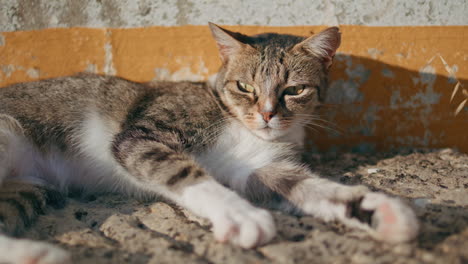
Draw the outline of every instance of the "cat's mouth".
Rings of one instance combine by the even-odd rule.
[[[274,140],[284,135],[284,131],[280,129],[276,128],[273,127],[269,125],[264,125],[266,126],[255,128],[257,129],[252,129],[252,132],[259,137],[265,140],[270,141]]]
[[[270,131],[274,130],[274,128],[268,126],[260,129],[258,129],[266,132],[272,132]]]
[[[245,118],[247,119],[242,120],[245,126],[255,135],[260,138],[264,140],[271,141],[281,137],[285,135],[285,130],[283,124],[276,119],[266,122],[260,118],[253,120],[249,118]]]

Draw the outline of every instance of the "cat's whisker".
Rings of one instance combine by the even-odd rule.
[[[287,119],[282,119],[288,123],[295,123],[299,125],[311,127],[311,126],[316,127],[317,127],[332,131],[336,133],[342,134],[342,131],[332,123],[327,123],[323,121],[326,121],[322,119],[312,115],[304,115],[303,114],[304,118],[294,119],[291,118]],[[318,122],[323,122],[327,124],[322,124]]]
[[[325,103],[327,104],[321,104],[317,107],[322,108],[336,108],[334,109],[341,107],[342,107],[342,105],[329,103]]]
[[[304,117],[310,117],[315,119],[320,120],[327,122],[332,122],[327,119],[321,118],[319,115],[315,114],[295,114],[295,116]]]
[[[342,134],[342,132],[338,130],[334,129],[330,127],[325,126],[315,123],[308,123],[303,125],[306,127],[316,127],[320,128],[333,132],[340,134]]]
[[[318,130],[312,127],[306,127],[306,129],[313,131],[315,133],[319,133]]]
[[[315,122],[317,121],[325,123],[328,127],[333,128],[339,131],[341,131],[340,127],[336,124],[335,123],[325,119],[318,117],[315,115],[301,114],[297,114],[297,116],[300,116],[307,117],[305,120],[309,122]]]
[[[318,122],[312,122],[315,120],[296,120],[290,119],[292,120],[282,120],[282,123],[286,124],[281,128],[283,129],[287,127],[289,127],[295,124],[298,125],[312,129],[312,130],[317,131],[315,128],[318,127],[323,129],[332,131],[336,133],[342,134],[342,132],[338,130],[328,126],[317,123]]]

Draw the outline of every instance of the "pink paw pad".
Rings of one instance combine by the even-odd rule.
[[[369,193],[364,198],[361,204],[362,209],[375,211],[372,219],[374,228],[375,228],[377,238],[384,241],[396,243],[408,241],[416,237],[419,227],[416,217],[413,211],[399,199],[393,198],[381,193]]]
[[[236,224],[229,220],[225,220],[220,224],[218,224],[214,226],[214,235],[216,240],[223,243],[228,242],[232,237],[236,236],[239,232],[239,228]]]
[[[392,211],[391,205],[387,203],[383,203],[376,209],[381,213],[382,217],[381,221],[384,222],[381,224],[389,225],[396,224],[397,222],[397,218],[394,211]]]

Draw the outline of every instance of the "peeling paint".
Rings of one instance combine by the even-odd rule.
[[[106,43],[104,47],[105,51],[105,57],[104,68],[103,70],[105,74],[114,75],[116,74],[116,71],[114,67],[113,60],[112,46],[110,43]]]
[[[155,76],[152,81],[160,80],[169,81],[179,81],[183,80],[190,81],[201,81],[205,79],[205,76],[197,73],[192,72],[190,67],[181,67],[180,69],[174,72],[170,72],[168,69],[164,68],[155,68],[154,70]]]
[[[345,72],[349,77],[354,79],[358,79],[360,84],[365,83],[368,79],[370,75],[371,72],[368,68],[367,70],[363,64],[358,64],[354,67],[347,67]]]
[[[363,100],[363,94],[359,90],[359,84],[352,80],[345,80],[341,79],[331,82],[331,83],[327,91],[326,100],[327,103],[351,103],[361,101]]]
[[[165,68],[155,68],[154,71],[155,76],[152,80],[154,81],[158,80],[175,81],[182,81],[180,80],[189,81],[203,81],[207,79],[206,75],[209,73],[208,69],[205,65],[204,59],[203,61],[202,57],[198,58],[198,63],[195,67],[183,66],[178,67],[178,70],[172,72],[168,69],[164,67]],[[184,65],[184,60],[187,60],[179,57],[173,60],[178,64]],[[194,71],[193,68],[197,68]]]
[[[26,74],[31,78],[35,79],[39,78],[40,74],[40,73],[39,69],[33,68],[29,68],[28,70],[27,68]]]
[[[435,68],[430,65],[426,65],[419,70],[420,79],[422,84],[426,84],[432,86],[434,83],[436,77],[435,72]]]
[[[376,59],[380,56],[384,54],[384,51],[382,50],[380,50],[376,48],[369,48],[367,51],[367,53],[372,57],[370,58]]]
[[[389,105],[391,109],[398,109],[399,107],[403,102],[403,100],[401,98],[401,92],[398,90],[394,90],[391,95],[390,97],[390,101]]]
[[[205,77],[204,75],[192,72],[191,68],[189,67],[183,67],[171,74],[171,78],[174,80],[180,80],[197,81],[201,81],[205,79]]]
[[[450,68],[448,82],[454,84],[452,83],[456,83],[458,81],[456,75],[456,74],[458,71],[458,65],[455,64],[451,67]]]
[[[0,35],[0,46],[4,46],[5,44],[5,38],[1,33]]]
[[[88,63],[84,71],[88,73],[98,73],[97,65],[96,64]]]
[[[435,68],[430,65],[426,65],[419,69],[419,78],[417,77],[412,78],[413,85],[417,85],[422,88],[425,87],[425,89],[421,91],[421,89],[407,100],[401,99],[401,92],[398,90],[393,90],[390,99],[390,108],[397,109],[401,107],[408,108],[415,108],[423,106],[427,108],[431,106],[440,102],[441,94],[434,91],[434,84],[436,80]]]
[[[411,96],[409,100],[405,101],[401,98],[401,93],[397,90],[392,92],[390,99],[390,109],[397,109],[402,107],[405,108],[415,108],[423,106],[426,107],[439,103],[441,95],[442,94],[434,92],[432,86],[427,86],[425,90],[417,93],[413,96]]]
[[[367,111],[363,114],[362,121],[360,125],[361,129],[361,134],[365,136],[373,136],[376,129],[376,121],[380,119],[377,113],[380,107],[374,104],[368,107]]]
[[[424,105],[419,111],[417,114],[418,118],[419,116],[418,120],[423,126],[427,133],[427,129],[431,121],[431,116],[433,113],[433,105]]]
[[[350,56],[341,54],[336,59],[345,62],[346,66],[345,72],[348,78],[346,79],[339,79],[331,82],[328,89],[326,99],[327,103],[351,103],[361,101],[363,100],[364,96],[360,90],[360,86],[366,82],[369,79],[371,71],[365,68],[364,64],[358,64],[354,65],[352,60]]]
[[[411,55],[409,51],[407,52],[402,52],[398,53],[395,55],[398,59],[400,61],[408,59],[410,59]]]
[[[421,83],[426,85],[426,89],[424,92],[420,92],[416,94],[413,98],[420,101],[421,104],[430,105],[438,103],[442,94],[434,92],[434,87],[433,87],[436,79],[435,68],[429,65],[425,66],[419,70],[420,79]]]
[[[154,71],[155,76],[153,79],[153,81],[168,81],[172,80],[172,75],[170,71],[166,68],[155,68]]]
[[[14,72],[20,71],[25,72],[28,77],[34,79],[35,79],[39,78],[40,74],[40,73],[39,69],[35,68],[30,68],[26,69],[25,67],[17,65],[2,65],[1,67],[1,71],[2,71],[6,78],[10,78]]]
[[[7,78],[11,77],[11,75],[16,69],[17,68],[13,65],[3,65],[2,64],[1,69],[3,73]]]
[[[433,137],[431,132],[427,130],[426,130],[422,136],[423,137],[417,136],[402,136],[396,137],[396,141],[401,144],[403,145],[412,146],[416,145],[420,146],[424,146],[426,147],[430,145]]]
[[[113,48],[111,43],[109,42],[108,42],[104,45],[105,55],[103,72],[106,74],[111,75],[115,75],[116,73],[116,72],[113,61]]]
[[[383,68],[385,69],[382,69],[381,73],[384,77],[391,78],[395,78],[395,76],[394,72],[387,68]]]

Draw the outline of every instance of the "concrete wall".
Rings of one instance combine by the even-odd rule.
[[[65,1],[37,0],[0,0],[0,87],[19,82],[69,75],[83,71],[115,75],[141,82],[156,80],[205,80],[216,71],[220,63],[215,44],[205,24],[209,21],[235,25],[227,28],[249,34],[256,34],[267,31],[308,36],[326,28],[319,25],[352,24],[341,26],[343,40],[331,72],[330,92],[321,115],[334,124],[331,130],[309,131],[309,148],[324,150],[345,149],[368,151],[403,147],[455,147],[468,153],[468,107],[463,107],[458,115],[453,114],[466,97],[461,91],[468,87],[468,35],[466,1],[399,1],[395,0],[377,1],[264,1],[107,1],[75,0]],[[454,87],[459,87],[459,91],[451,98]],[[369,27],[369,25],[387,25],[380,27]],[[236,24],[260,24],[250,26]],[[198,26],[185,24],[204,24]],[[75,28],[82,26],[93,28]]]
[[[351,1],[329,0],[208,0],[201,1],[193,0],[41,0],[0,0],[0,31],[32,30],[55,27],[138,27],[159,25],[164,26],[205,25],[209,21],[220,24],[239,25],[258,25],[281,26],[339,24],[381,26],[432,25],[468,25],[468,19],[467,0],[355,0]]]

